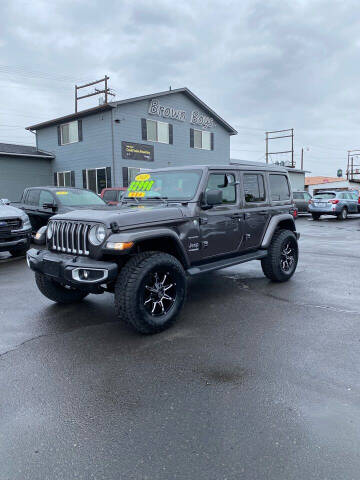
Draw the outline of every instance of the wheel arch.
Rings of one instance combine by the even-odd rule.
[[[280,229],[288,230],[296,232],[296,228],[294,219],[291,214],[280,214],[272,217],[268,225],[261,244],[261,248],[268,248],[271,242],[273,236],[276,231]]]
[[[190,264],[188,256],[182,243],[176,232],[167,228],[161,228],[155,229],[156,228],[140,231],[116,234],[113,235],[108,239],[115,242],[134,242],[136,251],[138,252],[151,251],[157,251],[167,253],[172,255],[180,261],[185,269],[189,267]]]

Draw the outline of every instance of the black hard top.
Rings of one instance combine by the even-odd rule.
[[[146,171],[158,172],[156,171],[170,171],[195,170],[193,169],[202,170],[226,170],[255,171],[263,171],[287,173],[289,172],[283,167],[275,165],[269,165],[265,164],[261,165],[257,164],[252,164],[250,161],[249,164],[229,164],[207,165],[194,165],[188,166],[172,167],[152,169],[144,169],[144,173]]]

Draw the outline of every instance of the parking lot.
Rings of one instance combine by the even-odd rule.
[[[173,329],[154,336],[141,336],[116,320],[111,295],[90,296],[78,305],[64,306],[55,305],[40,294],[24,259],[9,259],[7,254],[0,254],[0,480],[85,479],[272,479],[276,480],[307,479],[358,480],[360,465],[358,442],[360,431],[360,329],[359,263],[360,214],[341,222],[329,216],[315,223],[307,216],[297,219],[297,229],[301,233],[299,267],[289,283],[273,284],[263,276],[259,262],[252,262],[195,278],[190,283],[188,301]]]

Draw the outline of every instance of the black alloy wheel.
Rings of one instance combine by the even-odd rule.
[[[289,238],[283,242],[280,259],[280,266],[282,271],[287,274],[292,270],[296,261],[297,255],[297,245],[293,238]]]
[[[148,313],[149,314],[154,317],[160,317],[167,314],[175,304],[177,292],[176,289],[176,282],[175,280],[169,271],[160,270],[156,270],[149,273],[145,279],[141,299],[143,305]]]

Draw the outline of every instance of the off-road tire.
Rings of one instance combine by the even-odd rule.
[[[48,298],[56,303],[67,304],[78,302],[85,298],[89,293],[80,290],[71,288],[71,289],[66,288],[62,285],[48,277],[40,273],[36,272],[35,275],[36,283],[41,293]]]
[[[186,297],[187,283],[186,275],[183,267],[179,261],[173,256],[166,253],[153,251],[151,252],[142,252],[133,257],[122,267],[115,285],[114,299],[116,312],[119,319],[131,325],[134,329],[143,334],[153,334],[158,333],[170,327],[174,322],[184,303]],[[154,318],[145,308],[143,300],[143,294],[147,280],[157,270],[162,271],[170,272],[170,276],[176,280],[175,285],[176,292],[174,302],[170,308],[170,310],[163,315]]]
[[[343,221],[346,220],[348,215],[348,211],[346,207],[343,207],[343,208],[339,214],[338,213],[337,218],[339,221]]]
[[[274,234],[270,245],[268,249],[268,255],[264,258],[261,261],[262,270],[266,277],[275,282],[284,282],[290,279],[296,270],[298,259],[298,246],[295,234],[289,230],[277,230]],[[294,262],[291,268],[288,272],[284,271],[281,266],[282,255],[282,251],[284,247],[289,241],[294,249]]]
[[[320,214],[318,214],[312,213],[312,217],[314,221],[316,221],[320,219]]]

